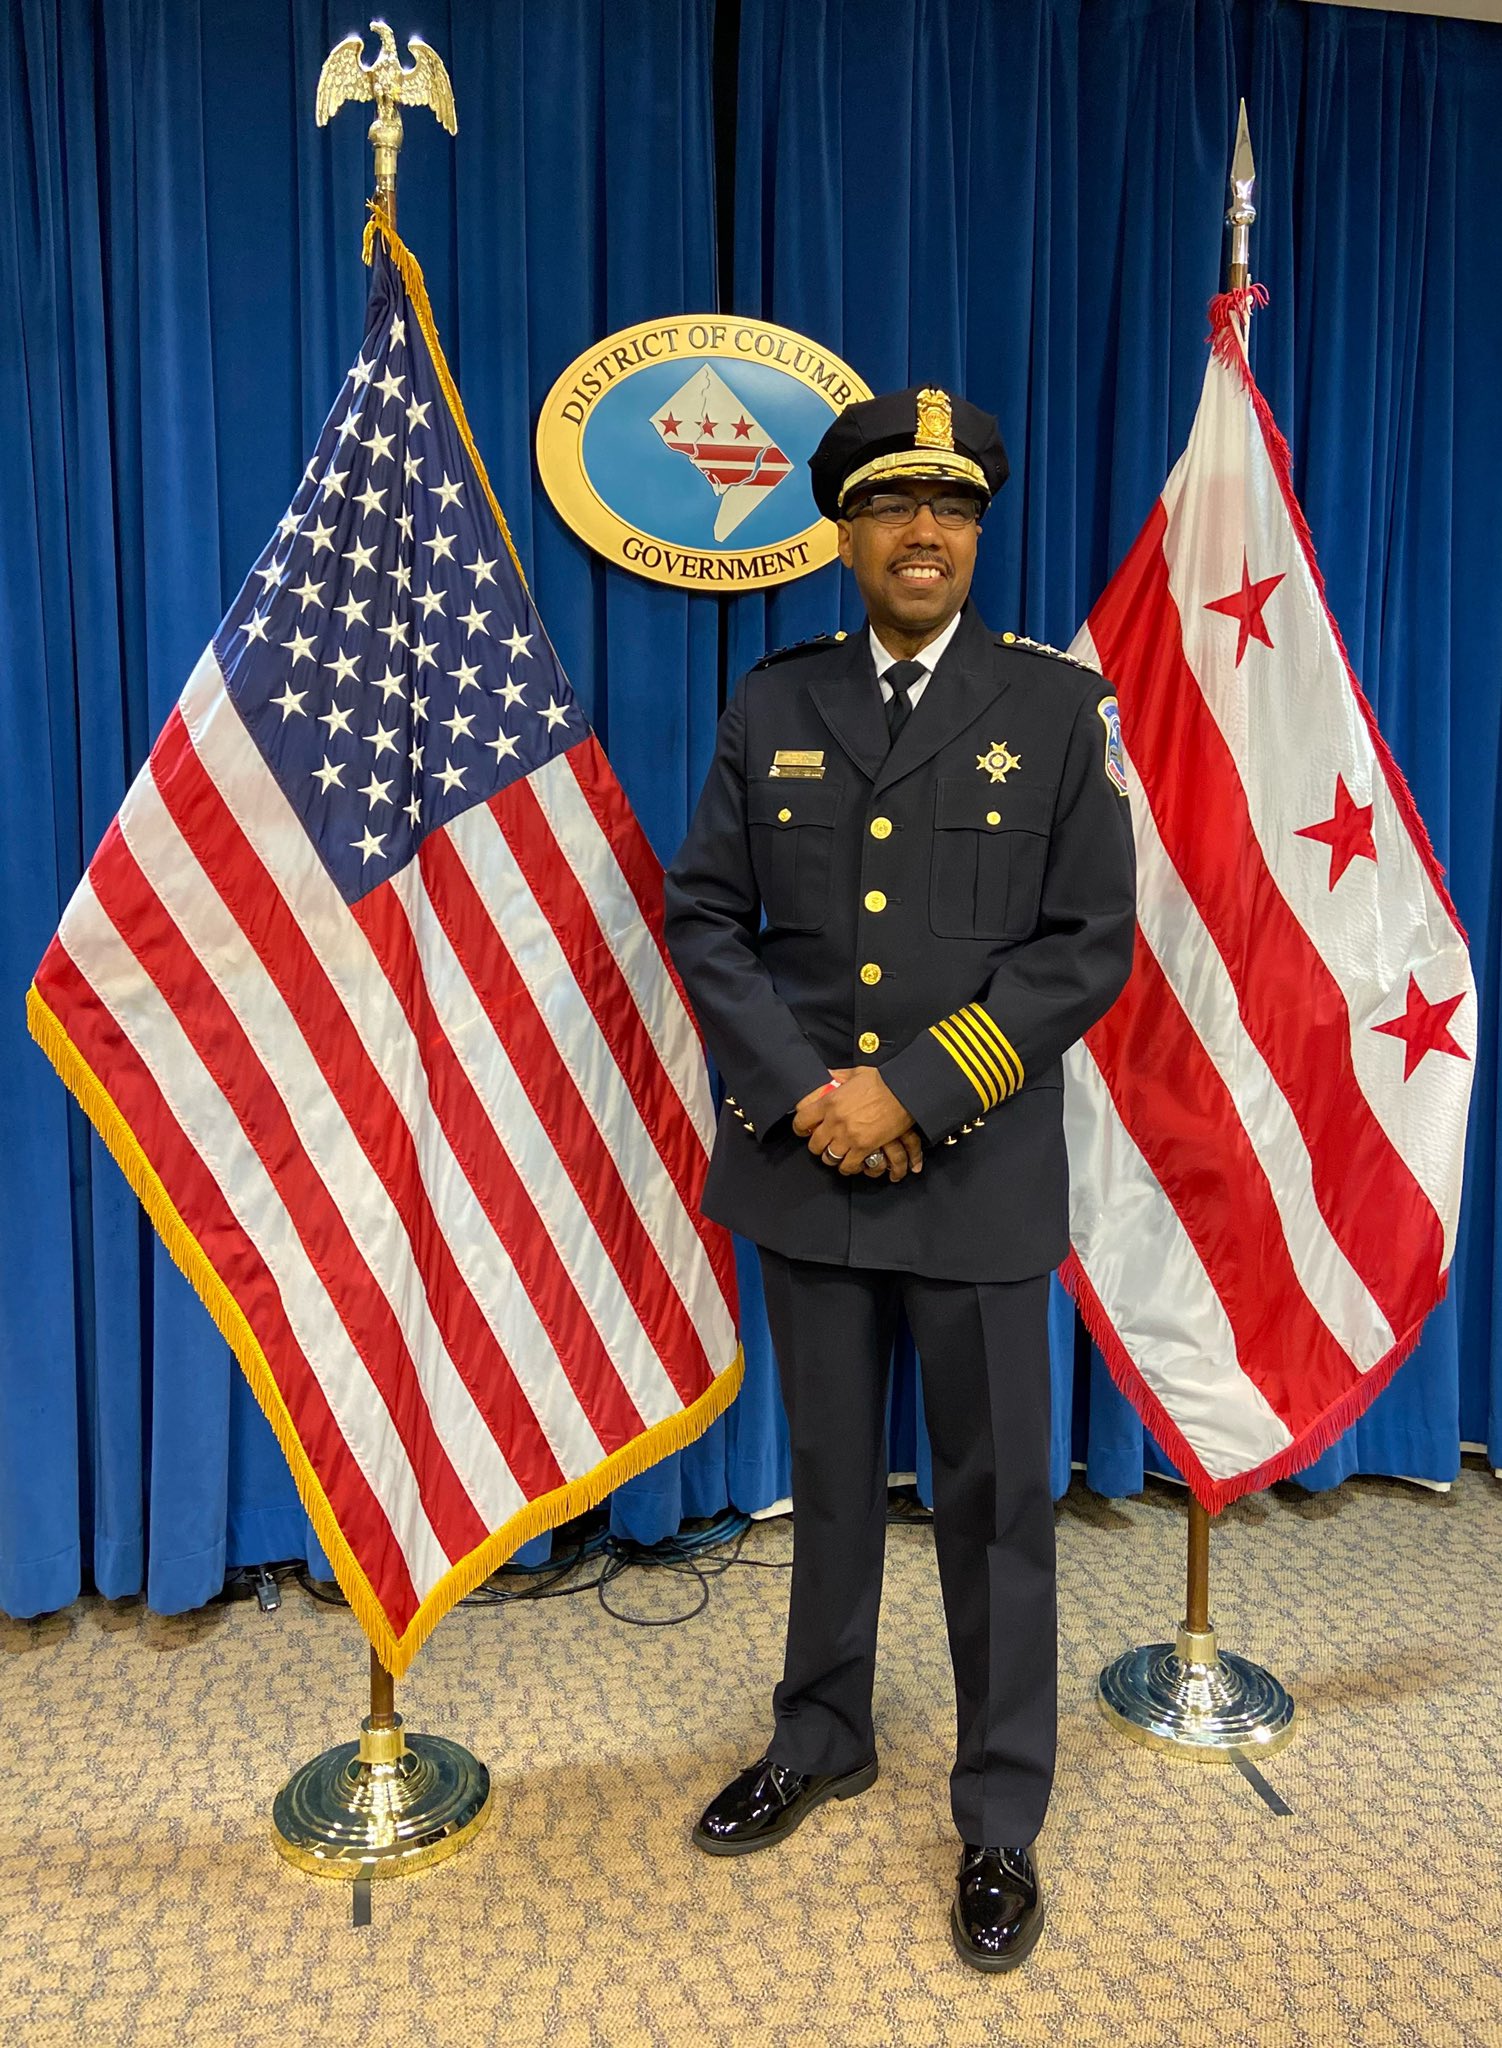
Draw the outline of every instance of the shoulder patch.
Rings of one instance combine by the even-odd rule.
[[[832,634],[826,634],[768,652],[752,666],[754,670],[765,668],[804,654],[833,647],[844,641],[847,636],[843,630]]]
[[[1128,793],[1118,700],[1115,695],[1108,695],[1100,700],[1096,708],[1105,730],[1105,746],[1104,765],[1107,778],[1118,793],[1125,797]]]
[[[1047,643],[1040,642],[1027,636],[1006,632],[1001,637],[1004,645],[1045,655],[1091,673],[1099,673],[1091,664]]]

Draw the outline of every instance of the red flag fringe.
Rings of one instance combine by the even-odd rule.
[[[1429,1312],[1443,1300],[1448,1288],[1448,1269],[1441,1275],[1436,1300],[1412,1328],[1322,1417],[1285,1449],[1251,1470],[1220,1480],[1212,1478],[1160,1400],[1140,1375],[1073,1249],[1058,1273],[1091,1339],[1103,1357],[1113,1381],[1182,1476],[1194,1496],[1211,1516],[1244,1496],[1297,1474],[1330,1449],[1379,1395],[1416,1346]]]

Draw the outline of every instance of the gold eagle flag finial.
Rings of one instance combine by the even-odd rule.
[[[942,389],[925,387],[917,394],[915,446],[954,452],[952,404],[949,394]]]
[[[403,137],[400,107],[428,106],[449,135],[458,131],[452,84],[440,56],[417,35],[410,38],[407,46],[414,62],[408,67],[401,60],[393,32],[383,19],[375,19],[369,25],[379,40],[380,50],[373,64],[363,61],[363,38],[354,32],[334,47],[323,64],[317,86],[315,110],[318,125],[325,125],[347,100],[375,101],[376,113],[368,134],[375,151],[376,200],[394,229],[397,157]]]

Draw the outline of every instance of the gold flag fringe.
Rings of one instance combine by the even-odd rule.
[[[505,518],[469,426],[460,395],[444,354],[419,264],[390,223],[381,206],[371,200],[362,245],[363,259],[368,266],[372,260],[375,238],[379,234],[399,272],[435,366],[442,391],[524,589],[529,587]]]
[[[691,1407],[662,1421],[575,1480],[519,1510],[443,1576],[398,1637],[346,1540],[299,1438],[263,1350],[240,1307],[183,1218],[122,1113],[34,984],[27,994],[28,1029],[113,1155],[171,1256],[195,1290],[238,1361],[286,1457],[301,1500],[351,1608],[384,1667],[400,1679],[432,1631],[451,1608],[494,1573],[519,1547],[596,1505],[621,1484],[697,1439],[729,1406],[740,1389],[744,1370],[743,1348]]]

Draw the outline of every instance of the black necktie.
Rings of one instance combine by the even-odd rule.
[[[891,742],[895,743],[897,736],[914,708],[908,694],[911,687],[928,674],[924,664],[911,660],[896,663],[885,671],[882,679],[889,687],[892,693],[884,708]]]

